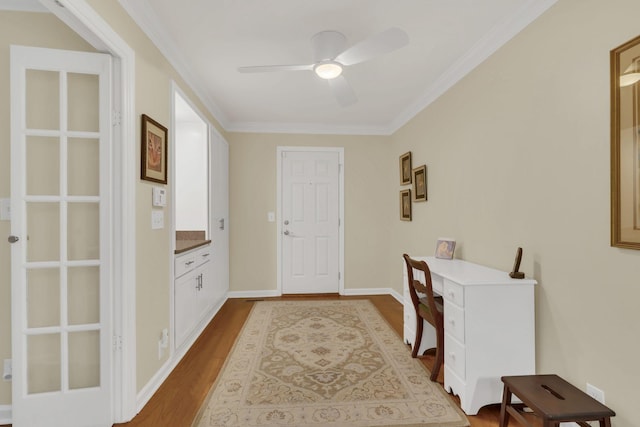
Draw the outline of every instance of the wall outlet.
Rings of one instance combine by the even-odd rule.
[[[605,396],[604,391],[603,391],[592,385],[588,383],[587,382],[586,389],[586,393],[593,398],[599,402],[603,404],[605,404]]]

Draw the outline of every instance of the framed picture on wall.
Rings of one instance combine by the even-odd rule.
[[[142,114],[141,157],[141,179],[160,183],[167,184],[168,146],[168,129],[146,115]]]
[[[412,169],[411,156],[411,152],[407,152],[401,156],[399,160],[400,174],[400,185],[406,185],[411,184],[412,180]]]
[[[610,51],[611,75],[611,182],[611,246],[640,250],[640,133],[637,131],[640,127],[640,36],[639,36]]]
[[[418,202],[427,200],[427,185],[426,164],[414,169],[413,170],[413,185],[414,201]]]
[[[412,218],[411,213],[411,189],[400,190],[400,219],[406,221],[411,221]]]

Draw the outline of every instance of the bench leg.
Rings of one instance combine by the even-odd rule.
[[[511,405],[511,399],[512,397],[511,392],[507,385],[505,385],[503,391],[503,397],[501,406],[499,423],[499,427],[507,427],[509,418],[509,415],[507,411],[507,407]]]

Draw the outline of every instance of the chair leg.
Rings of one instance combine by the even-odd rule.
[[[443,331],[437,328],[436,335],[437,340],[436,345],[436,350],[435,361],[431,373],[430,377],[431,381],[437,381],[438,375],[444,360],[444,336]]]
[[[417,319],[416,330],[416,336],[414,340],[414,344],[412,352],[412,358],[416,358],[421,344],[421,342],[423,331],[423,324],[424,322],[422,318],[417,315],[417,312],[416,315]]]

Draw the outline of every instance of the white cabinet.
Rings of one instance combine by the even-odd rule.
[[[444,349],[444,369],[445,389],[459,396],[462,410],[469,415],[475,415],[483,405],[501,402],[502,390],[501,375],[527,375],[535,373],[535,325],[534,286],[537,282],[531,279],[516,280],[509,277],[508,273],[460,260],[445,260],[432,257],[417,257],[418,260],[425,260],[430,268],[434,292],[443,296],[445,340]],[[415,339],[416,316],[409,295],[406,268],[403,280],[404,298],[404,340],[411,345]],[[435,332],[429,324],[425,324],[420,351],[435,346]]]
[[[214,291],[214,284],[211,279],[212,253],[210,245],[176,256],[175,261],[174,310],[174,340],[176,349],[181,346],[213,305]]]

